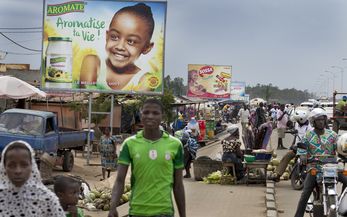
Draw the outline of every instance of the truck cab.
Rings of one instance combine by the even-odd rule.
[[[6,145],[15,140],[22,140],[30,144],[35,152],[35,158],[39,164],[42,155],[46,153],[55,159],[55,164],[62,166],[64,171],[71,171],[73,166],[74,159],[71,150],[75,149],[82,150],[87,142],[88,131],[81,131],[70,129],[61,129],[58,127],[57,118],[55,114],[51,112],[22,109],[8,109],[0,115],[0,152],[2,152]]]

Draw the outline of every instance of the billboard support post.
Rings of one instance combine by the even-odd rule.
[[[114,100],[114,96],[112,93],[111,98],[111,102],[110,117],[110,132],[112,136],[113,134],[113,115],[114,105],[113,107]]]
[[[111,104],[110,111],[108,112],[104,112],[92,111],[92,94],[94,93],[90,93],[89,95],[88,118],[88,129],[87,148],[87,156],[86,165],[89,166],[90,166],[90,159],[92,150],[91,143],[91,137],[92,139],[91,130],[91,118],[92,114],[99,115],[105,115],[105,114],[110,116],[110,122],[109,124],[110,128],[110,132],[112,136],[113,134],[113,113],[114,107],[113,109],[114,100],[114,96],[112,93],[111,98]]]
[[[88,103],[89,101],[88,112],[88,130],[87,147],[87,164],[89,167],[90,163],[90,146],[91,140],[90,142],[91,123],[92,107],[92,93],[89,93],[89,98]]]

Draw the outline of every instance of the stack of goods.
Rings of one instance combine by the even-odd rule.
[[[268,173],[269,172],[268,176],[272,176],[272,174],[276,169],[280,162],[281,161],[277,158],[277,154],[275,153],[273,153],[272,158],[269,163],[269,164],[267,168]],[[290,176],[290,172],[292,169],[294,163],[294,159],[292,159],[289,163],[285,171],[281,177],[281,179],[286,180],[288,180]]]
[[[203,183],[210,184],[214,184],[229,185],[234,184],[235,179],[232,175],[228,173],[224,170],[222,171],[218,170],[214,172],[213,172],[206,177],[203,178]]]
[[[78,205],[83,208],[85,208],[91,211],[95,211],[99,210],[108,211],[110,208],[112,189],[108,188],[101,188],[99,189],[95,189],[91,191],[88,195],[86,195],[85,199],[80,201]],[[127,183],[124,188],[124,192],[120,200],[120,205],[124,204],[124,203],[128,202],[131,194],[131,186]]]

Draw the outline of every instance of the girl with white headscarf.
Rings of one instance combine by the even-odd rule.
[[[65,214],[56,195],[45,186],[42,184],[40,174],[34,158],[34,154],[33,150],[29,144],[23,141],[14,141],[7,145],[5,149],[3,150],[1,158],[0,171],[0,216],[12,217],[19,217],[23,216],[28,217],[65,217]]]

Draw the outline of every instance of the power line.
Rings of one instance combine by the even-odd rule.
[[[33,41],[38,40],[42,40],[42,37],[38,38],[34,38],[27,40],[18,40],[17,43],[24,42]],[[5,43],[0,43],[0,45],[3,44],[8,44],[12,42],[7,42]]]
[[[37,55],[42,53],[19,53],[15,52],[5,51],[0,50],[0,52],[7,53],[5,54],[18,55]]]
[[[16,42],[10,38],[6,36],[6,35],[1,32],[0,31],[0,35],[1,35],[18,46],[19,46],[23,48],[28,50],[37,52],[41,52],[41,50],[39,50],[28,48]]]
[[[28,27],[18,28],[14,28],[10,27],[11,28],[0,27],[0,29],[11,30],[16,30],[17,29],[17,30],[32,29],[42,29],[42,27]]]
[[[1,33],[42,33],[42,31],[4,31]]]

